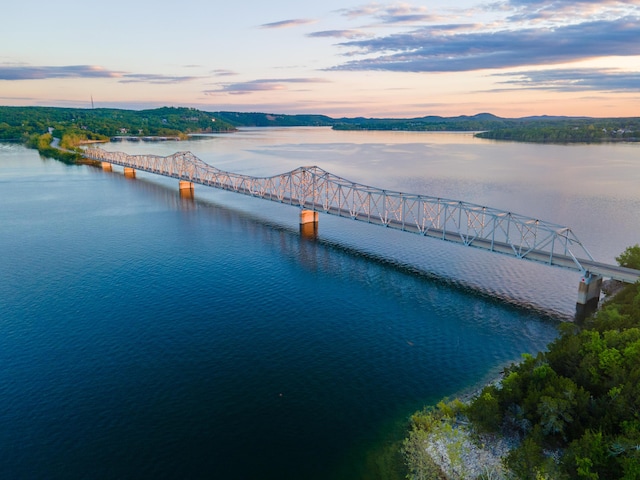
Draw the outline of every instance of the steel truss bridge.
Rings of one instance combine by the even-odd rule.
[[[223,171],[205,163],[190,152],[180,152],[164,157],[152,155],[131,155],[121,152],[109,152],[99,148],[88,148],[83,151],[86,158],[152,173],[298,207],[303,210],[309,210],[334,215],[507,255],[516,258],[574,270],[584,274],[592,274],[632,283],[640,280],[640,271],[597,262],[570,228],[510,212],[460,201],[387,190],[356,183],[327,172],[316,166],[301,167],[289,172],[269,177],[255,177]]]

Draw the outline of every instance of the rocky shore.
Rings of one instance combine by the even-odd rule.
[[[426,451],[447,479],[475,479],[479,478],[494,479],[505,479],[510,478],[502,463],[502,459],[514,448],[518,446],[519,442],[518,438],[491,434],[475,434],[468,423],[464,420],[459,419],[451,423],[446,428],[435,428],[428,437],[425,447]]]

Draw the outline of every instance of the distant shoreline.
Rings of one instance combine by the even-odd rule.
[[[110,141],[114,142],[129,141],[157,142],[162,141],[181,141],[182,139],[178,136],[115,136],[110,138]]]

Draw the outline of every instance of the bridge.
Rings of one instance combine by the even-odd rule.
[[[460,201],[381,189],[353,182],[327,172],[316,166],[301,167],[289,172],[269,177],[255,177],[223,171],[205,163],[190,152],[180,152],[164,157],[153,155],[131,155],[121,152],[109,152],[99,148],[85,148],[84,157],[101,162],[104,169],[111,169],[111,165],[123,166],[125,175],[133,175],[139,170],[178,179],[182,194],[192,195],[195,183],[298,207],[300,211],[301,232],[317,235],[318,213],[326,213],[506,255],[516,258],[577,271],[581,274],[577,306],[579,311],[588,305],[597,304],[603,277],[633,284],[640,279],[640,271],[594,261],[592,256],[570,228],[510,212]]]

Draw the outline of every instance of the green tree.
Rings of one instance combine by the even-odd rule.
[[[640,269],[640,245],[638,244],[633,245],[635,246],[627,247],[623,253],[616,257],[616,260],[620,266],[636,269]]]

